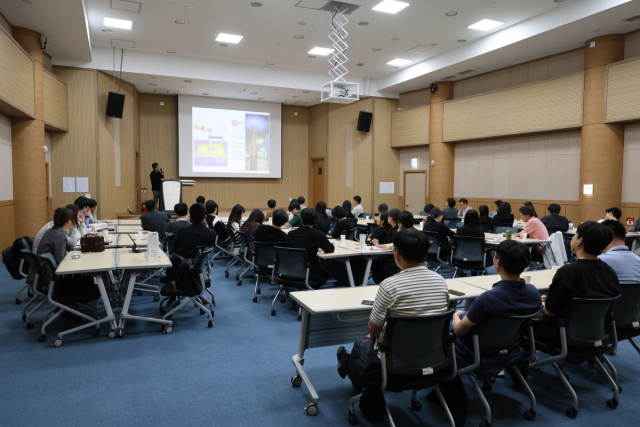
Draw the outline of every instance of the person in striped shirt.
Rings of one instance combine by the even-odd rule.
[[[447,310],[449,302],[448,288],[444,279],[439,274],[427,269],[424,265],[429,246],[429,240],[425,234],[413,228],[409,228],[399,231],[393,238],[394,251],[393,256],[396,264],[402,271],[397,274],[386,279],[381,283],[376,296],[368,325],[369,334],[355,342],[350,355],[342,345],[337,351],[338,361],[338,373],[344,379],[348,374],[355,390],[360,391],[363,386],[358,380],[360,373],[371,363],[380,363],[377,346],[377,340],[384,332],[385,323],[388,316],[416,316],[443,313]]]

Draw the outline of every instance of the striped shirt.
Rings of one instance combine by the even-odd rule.
[[[400,316],[416,316],[443,313],[448,309],[449,297],[447,285],[442,276],[422,266],[406,269],[395,275],[386,279],[381,283],[377,292],[370,318],[371,323],[382,327],[389,315]]]

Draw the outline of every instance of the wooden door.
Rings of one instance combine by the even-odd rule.
[[[47,193],[46,202],[46,209],[48,221],[50,221],[53,219],[52,198],[50,192],[50,172],[49,163],[45,161],[45,166],[46,188],[46,195]]]
[[[310,189],[311,187],[311,201],[306,204],[310,207],[315,207],[315,204],[320,201],[325,201],[325,177],[324,158],[317,158],[311,160],[310,168],[311,178]]]
[[[420,211],[422,211],[425,205],[426,199],[427,179],[427,175],[426,171],[406,171],[404,175],[404,196],[405,204],[404,209],[409,211],[415,215],[418,215]]]

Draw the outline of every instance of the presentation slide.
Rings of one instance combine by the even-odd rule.
[[[280,104],[188,96],[179,96],[179,177],[214,177],[281,178],[281,108]]]

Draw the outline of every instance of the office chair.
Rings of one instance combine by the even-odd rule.
[[[493,231],[493,224],[490,222],[480,222],[479,225],[482,230],[486,233],[492,233]]]
[[[606,401],[607,407],[614,409],[618,406],[619,387],[603,367],[601,359],[611,367],[611,363],[607,359],[606,354],[617,349],[616,325],[612,313],[612,306],[621,296],[599,299],[574,298],[558,319],[559,325],[560,343],[550,343],[546,340],[535,339],[535,349],[552,357],[542,360],[537,360],[530,364],[530,368],[535,368],[549,364],[553,366],[565,387],[572,396],[572,406],[566,410],[566,415],[570,418],[576,418],[578,411],[578,398],[564,371],[564,364],[580,363],[586,360],[593,361],[597,367],[605,376],[613,391],[613,398]],[[557,363],[563,362],[562,369]],[[529,332],[533,336],[533,327]]]
[[[258,302],[257,295],[261,294],[261,291],[259,281],[260,277],[270,277],[270,284],[275,286],[274,275],[274,266],[276,257],[275,252],[275,247],[286,245],[286,242],[280,242],[276,243],[270,242],[255,242],[255,252],[253,258],[253,269],[256,282],[253,300],[253,302]]]
[[[547,227],[545,226],[548,232],[549,236],[554,233],[557,232],[563,233],[564,236],[564,229],[560,228]]]
[[[387,320],[384,337],[378,343],[381,359],[382,389],[384,393],[412,390],[411,406],[417,411],[423,407],[416,397],[417,391],[434,387],[451,426],[456,427],[453,418],[439,388],[440,384],[454,379],[457,374],[457,369],[453,334],[449,330],[453,309],[441,314],[420,316],[392,316]],[[353,405],[361,400],[362,393],[351,398],[348,421],[352,425],[359,423]],[[388,405],[385,404],[389,425],[395,426]]]
[[[454,268],[453,278],[455,278],[459,269],[466,269],[487,274],[486,265],[487,251],[486,242],[484,237],[463,237],[455,235],[451,247],[451,264]]]
[[[276,256],[274,266],[274,279],[279,288],[272,302],[272,308],[271,315],[276,316],[275,302],[282,291],[283,293],[282,303],[286,300],[287,294],[292,291],[314,290],[313,286],[315,282],[309,280],[310,264],[307,258],[307,253],[305,249],[281,247],[274,247]],[[298,320],[301,318],[301,309],[299,309]]]
[[[330,226],[328,235],[329,234],[331,234],[335,228],[337,224],[337,221],[334,219],[332,218],[328,218]]]
[[[380,228],[377,224],[373,223],[368,223],[367,226],[367,236],[369,237],[371,236]]]
[[[443,219],[443,222],[448,228],[453,229],[457,228],[459,223],[459,220],[457,219],[452,219],[446,220],[448,219]]]
[[[25,263],[25,259],[21,253],[21,258],[19,266],[19,273],[23,278],[27,279],[29,274],[29,263]],[[15,297],[15,304],[21,304],[22,301],[19,299],[19,295],[23,290],[27,289],[28,298],[32,298],[33,294],[31,291],[30,286],[25,279],[25,284],[16,292]],[[27,239],[21,237],[20,241],[21,247],[21,251],[24,250],[31,252],[32,248]]]
[[[238,232],[240,239],[241,243],[240,250],[240,254],[242,257],[242,265],[237,269],[236,277],[237,285],[240,286],[242,285],[242,277],[253,267],[255,267],[252,260],[254,255],[250,253],[249,237],[243,232]]]
[[[430,244],[427,255],[426,262],[438,263],[438,265],[435,270],[437,273],[442,267],[447,268],[451,268],[449,264],[444,260],[449,259],[449,254],[441,255],[441,243],[439,240],[439,236],[437,232],[429,231],[422,231],[426,234]]]
[[[498,224],[493,224],[493,233],[495,234],[499,234],[506,233],[507,230],[511,230],[512,233],[519,233],[521,230],[510,225]]]
[[[618,342],[628,340],[637,352],[640,353],[640,346],[632,339],[640,335],[640,284],[636,283],[634,284],[620,284],[621,292],[621,298],[613,304],[613,314],[616,325],[616,333]],[[617,373],[611,364],[609,365],[616,383],[618,382],[617,377]],[[614,350],[611,354],[616,354]]]
[[[39,256],[27,250],[24,249],[20,251],[23,258],[26,260],[29,267],[29,273],[28,275],[31,279],[32,283],[29,284],[29,290],[34,296],[22,307],[22,320],[27,322],[26,327],[27,331],[33,329],[34,325],[30,322],[31,316],[43,306],[47,301],[48,284],[40,284],[40,276],[43,271],[43,266]],[[27,315],[27,309],[34,303],[40,300],[40,301]]]
[[[227,263],[225,271],[225,278],[229,277],[230,268],[234,265],[239,262],[242,264],[243,260],[239,255],[235,253],[235,248],[238,246],[235,240],[236,232],[232,228],[228,227],[226,229],[230,242],[229,249],[225,252],[229,255],[229,260]],[[237,252],[240,253],[240,251]]]

